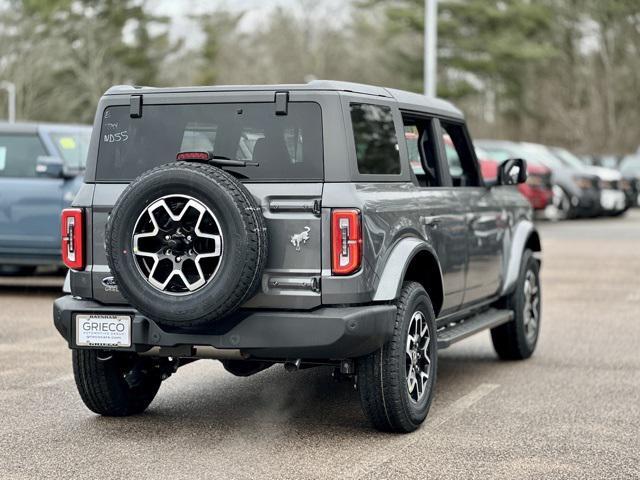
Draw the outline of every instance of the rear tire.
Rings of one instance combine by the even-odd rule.
[[[535,349],[540,331],[541,309],[541,293],[539,275],[539,262],[535,259],[531,250],[524,250],[519,277],[514,292],[504,299],[504,308],[514,311],[514,319],[507,323],[491,329],[491,334],[494,347],[499,357],[506,360],[520,360],[528,358],[532,355]]]
[[[118,417],[134,415],[143,412],[154,399],[159,389],[161,382],[160,376],[152,371],[152,365],[149,360],[141,359],[134,354],[130,354],[118,352],[101,352],[94,350],[74,350],[72,358],[75,381],[80,395],[86,406],[92,411],[100,415]],[[135,368],[137,377],[134,387],[124,377]]]
[[[433,397],[437,373],[437,349],[435,316],[431,301],[427,293],[418,282],[405,282],[397,303],[397,314],[392,338],[379,350],[359,359],[357,363],[357,385],[363,410],[374,427],[382,431],[406,433],[416,430],[420,426],[427,416]],[[415,383],[410,379],[413,370]]]

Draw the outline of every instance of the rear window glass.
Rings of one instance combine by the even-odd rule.
[[[386,106],[367,104],[351,104],[351,115],[359,174],[399,174],[401,170],[398,143],[391,109]]]
[[[100,139],[96,177],[97,181],[127,181],[154,167],[174,161],[178,152],[193,151],[211,151],[215,156],[248,161],[252,164],[242,167],[223,167],[228,171],[236,172],[243,178],[268,181],[291,180],[323,180],[323,157],[321,111],[319,104],[308,102],[292,103],[288,107],[288,115],[276,116],[274,103],[154,105],[144,105],[142,118],[130,118],[129,106],[108,107],[104,113]]]

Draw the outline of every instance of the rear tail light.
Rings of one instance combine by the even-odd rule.
[[[84,215],[82,209],[74,208],[63,209],[61,221],[62,249],[62,255],[65,265],[71,269],[80,270],[84,268],[84,234],[83,230],[84,224]]]
[[[360,213],[357,209],[337,209],[332,211],[331,226],[332,250],[332,273],[335,275],[348,275],[354,273],[360,268],[362,259],[362,231]]]

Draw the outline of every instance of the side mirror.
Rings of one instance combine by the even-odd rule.
[[[65,165],[64,161],[61,158],[53,156],[38,156],[36,164],[36,173],[38,177],[59,178],[73,178],[81,173],[80,169],[71,168]]]
[[[39,156],[37,159],[36,168],[36,172],[37,176],[43,177],[56,178],[62,178],[64,173],[64,165],[62,159],[54,156]]]
[[[527,179],[527,165],[525,160],[520,158],[515,158],[513,159],[508,159],[501,163],[498,169],[498,174],[497,185],[513,185],[525,183]]]

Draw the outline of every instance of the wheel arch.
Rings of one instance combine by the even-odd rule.
[[[375,301],[390,301],[398,298],[404,281],[410,280],[420,283],[430,296],[436,317],[441,310],[444,298],[443,279],[439,260],[436,253],[432,247],[422,240],[414,238],[406,238],[401,240],[393,249],[388,257],[378,283],[373,299]]]
[[[533,251],[536,259],[541,263],[541,256],[542,248],[539,234],[533,223],[528,220],[523,220],[518,223],[514,230],[505,269],[503,287],[501,291],[501,296],[510,293],[515,286],[520,270],[520,264],[525,250],[529,249]]]

